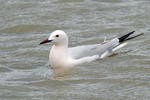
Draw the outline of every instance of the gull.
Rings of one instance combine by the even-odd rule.
[[[52,68],[63,68],[76,66],[84,63],[88,63],[98,59],[101,59],[106,57],[110,55],[115,51],[127,45],[127,43],[126,41],[134,38],[139,36],[143,34],[143,33],[130,37],[135,31],[133,31],[129,33],[118,38],[115,38],[111,40],[107,41],[106,42],[106,37],[103,43],[96,44],[84,45],[73,47],[69,48],[68,45],[68,37],[66,33],[64,31],[60,30],[56,30],[50,34],[50,36],[41,42],[39,43],[42,44],[46,43],[51,42],[54,44],[53,45],[50,51],[49,56],[49,60]]]

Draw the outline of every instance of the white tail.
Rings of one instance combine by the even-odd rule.
[[[113,52],[127,45],[129,43],[125,42],[127,43],[123,43],[114,48],[112,51]]]

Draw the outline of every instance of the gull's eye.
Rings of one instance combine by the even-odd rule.
[[[56,35],[56,37],[59,37],[59,35]]]

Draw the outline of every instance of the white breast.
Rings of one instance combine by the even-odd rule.
[[[50,52],[49,57],[50,63],[52,68],[66,67],[68,67],[69,63],[68,65],[68,57],[66,51],[66,50],[61,48],[61,50],[59,47],[53,46]]]

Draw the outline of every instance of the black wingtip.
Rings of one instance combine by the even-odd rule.
[[[129,36],[135,32],[136,31],[133,31],[129,33],[119,38],[118,38],[120,43],[126,40]]]
[[[126,39],[126,40],[130,40],[134,38],[138,37],[142,35],[144,35],[144,33],[141,33],[137,35]]]

